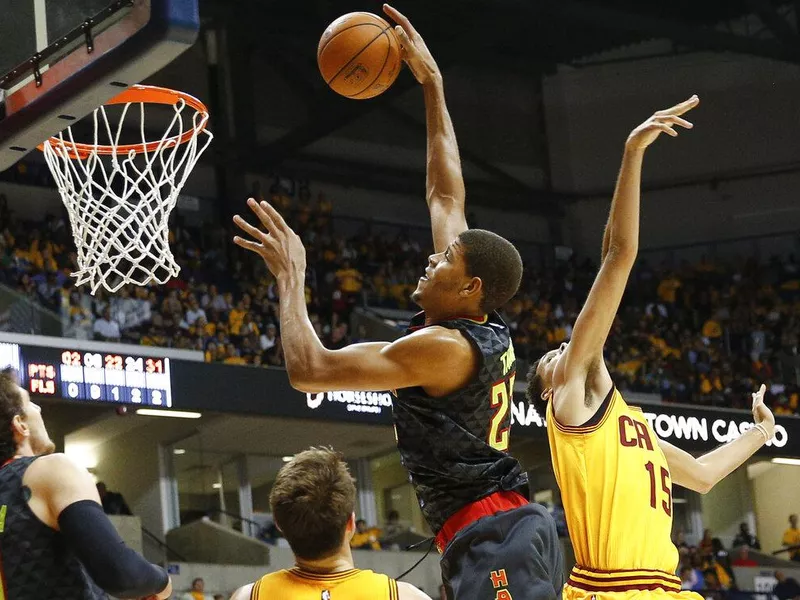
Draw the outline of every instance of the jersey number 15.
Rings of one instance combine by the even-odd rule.
[[[514,372],[506,379],[500,381],[493,385],[491,392],[490,406],[496,410],[491,419],[488,443],[493,449],[504,452],[508,450],[509,444],[509,427],[500,428],[508,413],[513,392],[516,373]]]
[[[669,471],[661,466],[660,470],[661,488],[666,498],[661,501],[661,507],[667,516],[671,516],[672,510],[672,502],[671,485]],[[648,472],[650,481],[650,504],[652,509],[657,509],[657,495],[658,495],[656,478],[656,467],[650,460],[644,465]]]

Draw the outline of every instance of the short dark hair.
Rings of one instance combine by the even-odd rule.
[[[526,390],[526,397],[531,405],[533,405],[543,419],[546,414],[547,402],[542,399],[542,395],[545,390],[545,386],[544,379],[537,372],[542,359],[540,358],[532,364],[528,371],[526,379],[527,383]]]
[[[0,370],[0,421],[2,425],[0,429],[0,464],[12,459],[16,453],[17,447],[12,426],[13,418],[24,414],[23,399],[18,386],[16,373],[11,367]]]
[[[314,560],[325,558],[335,553],[342,544],[347,523],[355,508],[356,487],[355,483],[341,454],[329,448],[312,448],[298,454],[280,470],[270,494],[270,503],[276,525],[280,528],[294,554],[301,559]]]
[[[468,276],[481,278],[482,284],[481,312],[489,313],[503,306],[515,295],[519,288],[522,276],[522,260],[514,245],[504,238],[492,232],[480,229],[468,229],[457,237],[464,249],[464,257]]]

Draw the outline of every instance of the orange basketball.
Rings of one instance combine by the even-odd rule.
[[[375,97],[388,89],[396,79],[399,72],[401,63],[399,42],[391,25],[377,15],[364,12],[355,12],[341,16],[329,25],[320,39],[317,56],[319,69],[329,87],[343,96],[354,99],[363,99]]]

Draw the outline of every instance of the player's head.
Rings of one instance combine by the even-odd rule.
[[[430,256],[428,266],[411,298],[425,310],[455,315],[460,314],[487,314],[501,307],[512,298],[519,288],[522,275],[522,260],[517,250],[509,241],[494,233],[479,229],[471,229],[463,232],[442,252]]]
[[[270,495],[270,502],[276,525],[284,535],[296,557],[309,561],[322,559],[333,555],[349,544],[355,530],[355,506],[356,490],[354,481],[341,455],[329,448],[312,448],[298,454],[280,470]]]
[[[7,368],[0,371],[0,418],[3,424],[0,434],[0,463],[4,462],[21,453],[34,455],[49,454],[56,449],[48,434],[42,419],[40,407],[31,401],[28,392],[18,385],[16,375],[13,369]]]
[[[799,517],[795,514],[791,514],[789,517],[789,521],[791,528],[797,528],[798,518]]]
[[[538,412],[543,415],[546,408],[546,404],[549,400],[552,394],[554,373],[559,360],[564,353],[568,345],[567,343],[562,343],[558,348],[548,352],[532,364],[528,371],[526,395],[530,403],[534,405]]]

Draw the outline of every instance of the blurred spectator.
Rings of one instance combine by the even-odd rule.
[[[95,339],[102,341],[119,341],[121,334],[119,325],[116,321],[112,319],[110,308],[105,308],[102,313],[102,317],[96,320],[93,327],[93,330],[95,334]]]
[[[713,552],[713,540],[712,535],[710,529],[705,529],[703,533],[703,537],[700,542],[698,546],[698,551],[701,556],[710,556]]]
[[[674,544],[679,551],[688,550],[689,547],[685,540],[685,536],[682,530],[677,532],[674,542]]]
[[[749,548],[747,545],[743,545],[740,549],[737,558],[732,562],[732,566],[737,567],[757,567],[759,563],[755,560],[749,556]]]
[[[777,581],[776,585],[773,589],[772,594],[779,600],[797,600],[800,596],[800,586],[796,580],[788,577],[781,571],[776,571],[774,575]]]
[[[759,540],[749,532],[749,528],[748,523],[741,523],[739,532],[733,542],[733,547],[746,546],[755,550],[760,550],[761,546]]]
[[[105,513],[111,515],[133,515],[121,493],[109,491],[104,482],[98,482],[96,486]]]
[[[720,538],[712,538],[712,552],[711,563],[716,570],[720,584],[726,589],[730,589],[734,584],[735,580],[729,555],[723,546]]]
[[[698,578],[695,571],[689,566],[685,566],[680,569],[681,590],[696,590],[698,583]]]
[[[796,514],[789,515],[789,528],[784,532],[782,540],[782,546],[792,548],[797,547],[797,548],[789,551],[789,559],[795,561],[800,561],[800,529],[798,529],[798,518]]]
[[[726,600],[726,593],[724,588],[720,582],[716,570],[712,569],[709,569],[704,572],[704,579],[705,583],[703,591],[703,594],[706,600]]]
[[[205,584],[203,578],[195,578],[192,582],[191,589],[181,596],[181,600],[211,600],[211,596],[206,594],[205,593]]]
[[[356,531],[351,541],[351,548],[365,550],[381,550],[381,547],[374,529],[368,529],[365,519],[358,519],[356,522]]]
[[[386,522],[383,528],[383,537],[388,539],[396,536],[408,530],[407,527],[400,524],[398,511],[392,509],[387,516]]]

